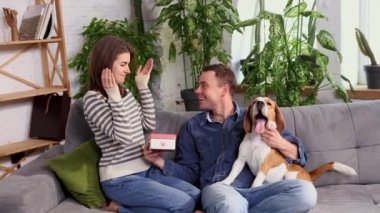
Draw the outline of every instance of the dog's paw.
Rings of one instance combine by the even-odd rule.
[[[268,120],[266,127],[269,129],[272,129],[273,130],[277,128],[277,126],[276,122],[272,121],[273,120]]]

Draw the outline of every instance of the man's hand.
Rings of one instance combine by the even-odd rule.
[[[145,159],[150,162],[155,166],[162,170],[164,166],[164,160],[161,156],[161,155],[163,152],[164,151],[159,151],[151,150],[149,147],[149,145],[145,145],[143,148],[143,152],[144,156]]]
[[[286,157],[292,159],[297,159],[298,157],[298,151],[297,146],[285,140],[277,130],[278,129],[266,129],[261,135],[262,138],[265,143],[269,146],[279,151]]]
[[[284,146],[285,143],[288,143],[280,134],[277,130],[278,129],[269,129],[267,128],[261,135],[262,138],[265,143],[269,146],[276,149],[279,149]]]
[[[138,89],[144,89],[148,88],[148,83],[153,66],[153,59],[151,58],[147,60],[147,61],[143,68],[142,68],[141,64],[138,68],[135,78],[136,85]]]

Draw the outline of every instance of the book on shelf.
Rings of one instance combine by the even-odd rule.
[[[52,37],[53,33],[52,33],[55,29],[55,18],[56,16],[55,11],[53,6],[52,14],[51,12],[50,17],[45,31],[43,35],[43,39],[50,39]]]
[[[48,38],[52,29],[53,25],[53,11],[54,5],[50,3],[48,3],[47,5],[46,3],[46,8],[42,22],[36,37],[36,39],[44,39]]]
[[[23,16],[20,27],[19,32],[19,39],[22,40],[32,40],[36,38],[37,37],[39,25],[41,25],[45,10],[45,6],[43,5],[32,5],[28,6],[26,11]]]

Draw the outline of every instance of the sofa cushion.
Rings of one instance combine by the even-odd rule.
[[[110,211],[106,211],[101,209],[91,209],[87,208],[71,198],[72,197],[67,197],[66,199],[62,201],[59,205],[55,206],[54,209],[50,210],[49,213],[110,213]]]
[[[351,185],[346,184],[342,185],[335,185],[320,187],[317,188],[318,195],[317,206],[310,212],[337,213],[335,212],[355,213],[359,212],[372,213],[379,212],[380,208],[374,201],[372,196],[368,191],[368,186],[362,185]]]
[[[168,133],[177,134],[184,123],[192,117],[199,112],[195,111],[187,112],[178,112],[162,111],[158,110],[157,112],[156,110],[156,128],[153,132],[162,133]]]
[[[367,184],[369,185],[365,185],[365,186],[367,190],[371,196],[373,200],[374,203],[380,207],[380,184]]]
[[[102,153],[93,139],[82,144],[73,151],[57,157],[48,161],[48,164],[57,175],[71,195],[80,203],[90,208],[98,208],[103,206],[107,203],[101,189],[98,171],[98,162]]]
[[[89,140],[94,137],[94,135],[86,120],[84,116],[83,109],[83,101],[82,99],[78,99],[72,104],[70,109],[66,126],[65,139],[65,143],[63,148],[65,153],[72,151],[84,142]]]
[[[295,125],[289,129],[294,129],[294,134],[298,136],[305,143],[307,150],[308,161],[305,168],[310,171],[323,164],[333,161],[337,161],[352,167],[359,173],[357,158],[358,154],[355,131],[350,111],[347,104],[337,103],[339,104],[330,104],[295,107],[291,107],[291,115],[284,116],[286,117],[288,123]],[[316,180],[315,185],[319,186],[335,184],[354,183],[359,183],[359,176],[348,176],[340,174],[334,172],[330,172],[321,176],[320,178]]]
[[[354,129],[355,137],[358,152],[357,159],[357,164],[360,165],[359,169],[360,183],[366,184],[371,183],[380,183],[380,172],[374,168],[379,168],[380,156],[380,130],[379,132],[380,121],[379,117],[380,113],[380,101],[379,100],[375,101],[368,101],[356,102],[349,105],[349,109],[352,116],[352,120]]]

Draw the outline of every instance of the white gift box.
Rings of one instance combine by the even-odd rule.
[[[155,150],[175,150],[176,139],[176,135],[174,134],[166,134],[152,133],[150,139],[150,149]]]

